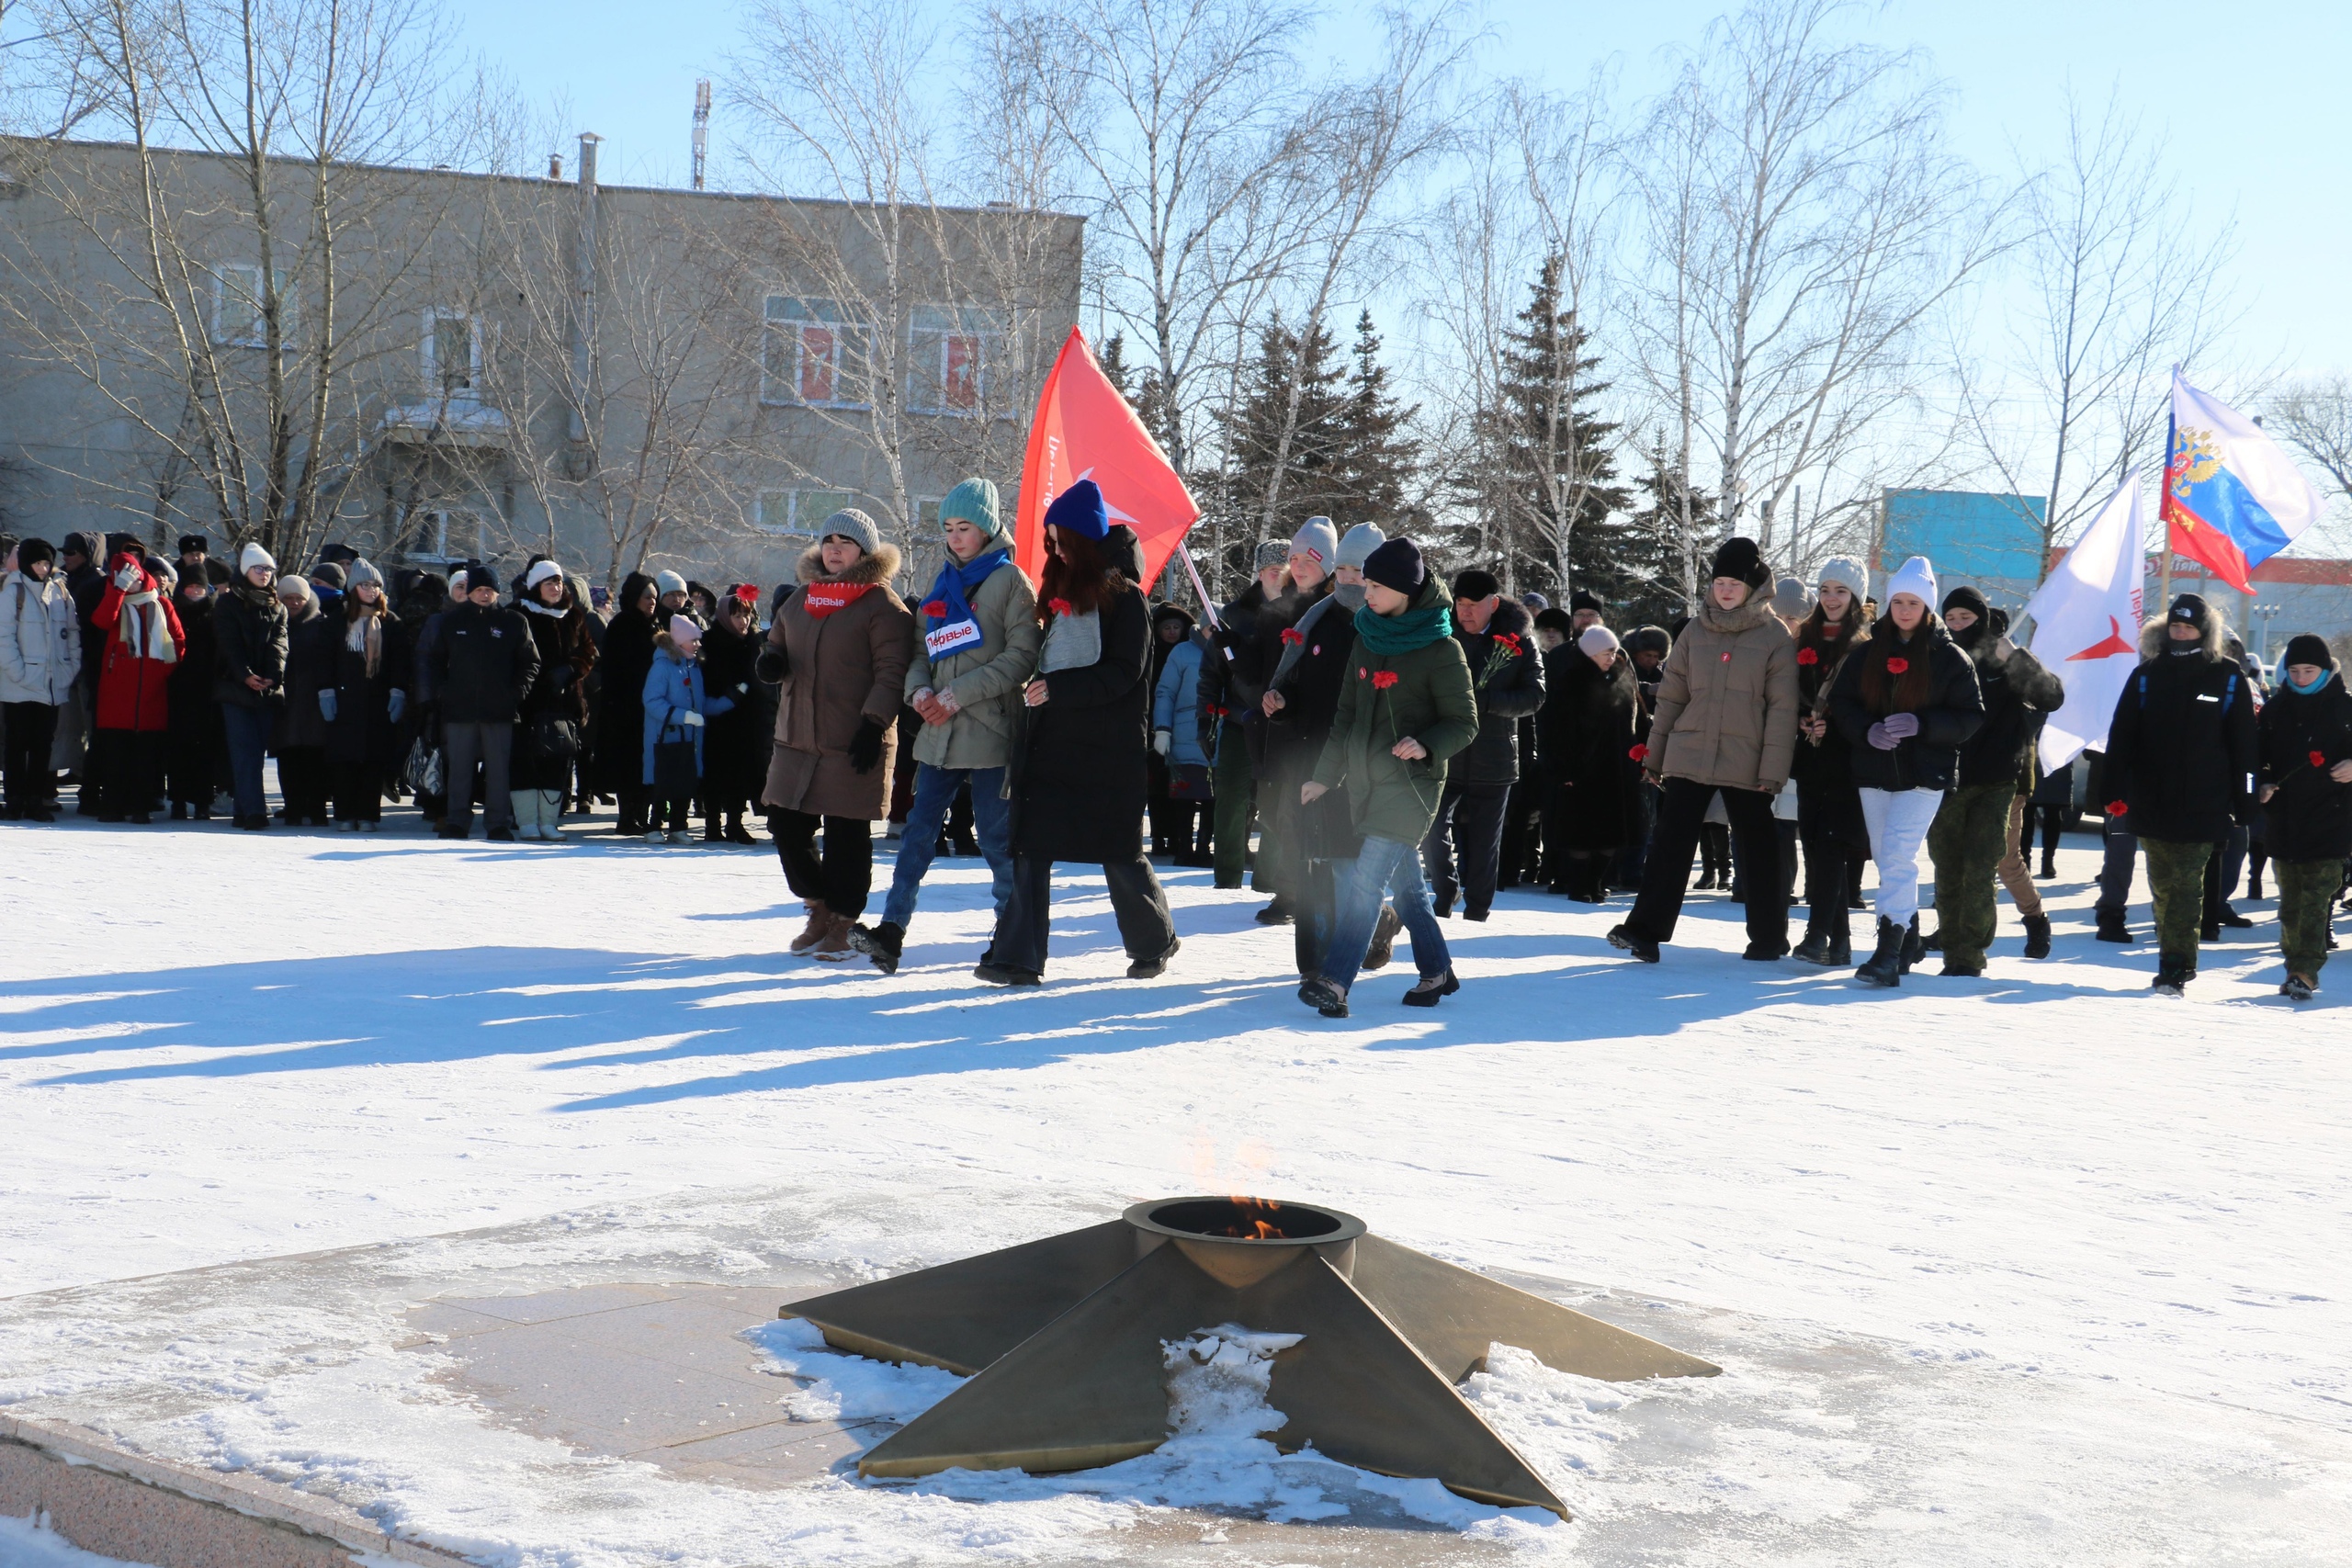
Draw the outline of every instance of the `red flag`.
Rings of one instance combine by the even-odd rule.
[[[1131,526],[1141,545],[1147,592],[1201,513],[1159,445],[1103,373],[1079,330],[1073,329],[1044,385],[1026,450],[1016,525],[1016,564],[1035,581],[1041,579],[1045,558],[1043,518],[1054,497],[1080,479],[1091,479],[1102,491],[1112,523]]]

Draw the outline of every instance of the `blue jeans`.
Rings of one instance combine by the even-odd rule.
[[[1011,893],[1012,866],[1010,846],[1010,803],[1002,797],[1004,768],[960,770],[918,764],[912,801],[901,834],[891,886],[885,905],[884,920],[905,930],[915,909],[919,887],[933,862],[958,787],[968,779],[971,785],[975,835],[991,871],[993,909],[1001,919]]]
[[[232,774],[235,816],[244,819],[266,818],[268,811],[264,778],[264,758],[274,729],[275,713],[269,708],[252,708],[224,702],[220,707]]]
[[[1323,962],[1323,976],[1343,993],[1352,987],[1370,943],[1382,903],[1392,897],[1397,915],[1410,936],[1415,965],[1422,978],[1441,977],[1450,971],[1450,953],[1431,904],[1420,864],[1419,846],[1371,835],[1344,876],[1339,893],[1338,914]]]

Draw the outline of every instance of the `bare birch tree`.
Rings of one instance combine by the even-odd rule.
[[[1983,198],[1980,180],[1944,146],[1941,89],[1920,78],[1915,59],[1832,39],[1841,0],[1755,1],[1712,29],[1706,49],[1652,107],[1634,167],[1655,215],[1645,267],[1654,321],[1646,336],[1678,421],[1683,403],[1715,468],[1725,523],[1773,547],[1775,517],[1806,473],[1847,462],[1858,446],[1888,439],[1938,372],[1927,357],[1928,325],[2009,243],[2005,213]]]
[[[2018,256],[2022,297],[2009,375],[1989,390],[1970,375],[1959,378],[1960,407],[1977,446],[2008,491],[2045,491],[2041,527],[2043,556],[2073,536],[2124,478],[2159,455],[2168,402],[2167,365],[2197,360],[2234,324],[2238,314],[2222,277],[2237,247],[2233,223],[2193,220],[2177,179],[2163,176],[2165,143],[2143,131],[2117,92],[2095,117],[2070,93],[2064,152],[2026,184],[2027,231]]]
[[[409,266],[438,226],[422,183],[368,164],[429,164],[464,134],[462,117],[447,115],[435,15],[424,0],[196,0],[155,7],[126,0],[53,0],[34,9],[44,39],[46,96],[63,124],[114,130],[130,147],[126,156],[58,139],[19,144],[19,171],[65,231],[60,245],[11,247],[0,301],[37,368],[74,375],[146,449],[142,473],[74,475],[159,537],[176,522],[215,527],[298,560],[321,540],[368,448],[368,381],[403,336],[392,315]],[[354,246],[368,252],[365,268],[348,263]]]
[[[1389,198],[1400,179],[1450,142],[1452,130],[1439,112],[1439,100],[1462,55],[1444,17],[1390,12],[1383,68],[1368,81],[1342,85],[1320,95],[1288,137],[1300,154],[1283,168],[1280,187],[1293,239],[1269,260],[1294,275],[1302,344],[1327,328],[1342,286],[1352,279],[1365,252],[1398,235]],[[1290,356],[1285,413],[1276,435],[1268,484],[1258,502],[1261,532],[1273,533],[1298,425],[1307,355]]]
[[[912,488],[919,457],[931,454],[965,469],[1015,470],[1022,428],[1034,400],[1047,312],[1075,305],[1040,294],[1041,280],[1070,271],[1044,264],[1042,245],[1069,243],[1060,229],[1035,221],[984,234],[1003,209],[953,208],[955,163],[939,149],[944,129],[924,111],[934,23],[910,0],[761,0],[729,73],[734,96],[761,129],[760,175],[776,192],[775,220],[750,259],[774,281],[762,354],[763,400],[805,411],[805,417],[857,441],[868,462],[862,476],[802,472],[800,476],[872,497],[903,537],[912,538],[921,498]],[[1014,201],[1035,194],[1036,176],[1008,173],[1053,101],[1049,94],[1005,105],[989,172],[1000,188],[1024,186]],[[786,194],[806,181],[823,192],[817,200]]]

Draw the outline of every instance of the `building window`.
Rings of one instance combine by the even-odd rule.
[[[854,504],[854,497],[846,491],[810,489],[763,491],[759,498],[755,525],[761,532],[781,537],[803,538],[814,543],[822,522],[831,515]]]
[[[835,301],[771,294],[764,299],[761,398],[764,403],[853,409],[868,406],[861,389],[865,327],[846,319]]]
[[[412,562],[446,565],[487,558],[490,553],[487,517],[476,511],[460,508],[422,508],[412,514],[403,555]]]
[[[213,287],[211,337],[215,344],[260,348],[267,346],[266,310],[262,284],[262,270],[256,264],[223,263],[212,268]],[[294,339],[295,302],[285,273],[277,277],[282,344],[290,344]]]
[[[976,308],[925,306],[915,310],[910,334],[910,409],[919,412],[967,416],[986,413],[992,367],[1003,351],[1004,334],[1000,318],[994,312]]]
[[[430,309],[424,312],[419,356],[422,379],[429,396],[446,397],[473,394],[481,383],[482,335],[477,316],[453,310]]]

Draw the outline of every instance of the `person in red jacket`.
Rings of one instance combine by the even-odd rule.
[[[163,789],[162,766],[170,716],[166,682],[186,650],[186,635],[174,606],[137,555],[122,550],[109,564],[107,588],[91,623],[104,639],[96,682],[96,706],[89,766],[98,784],[100,821],[149,823]]]

